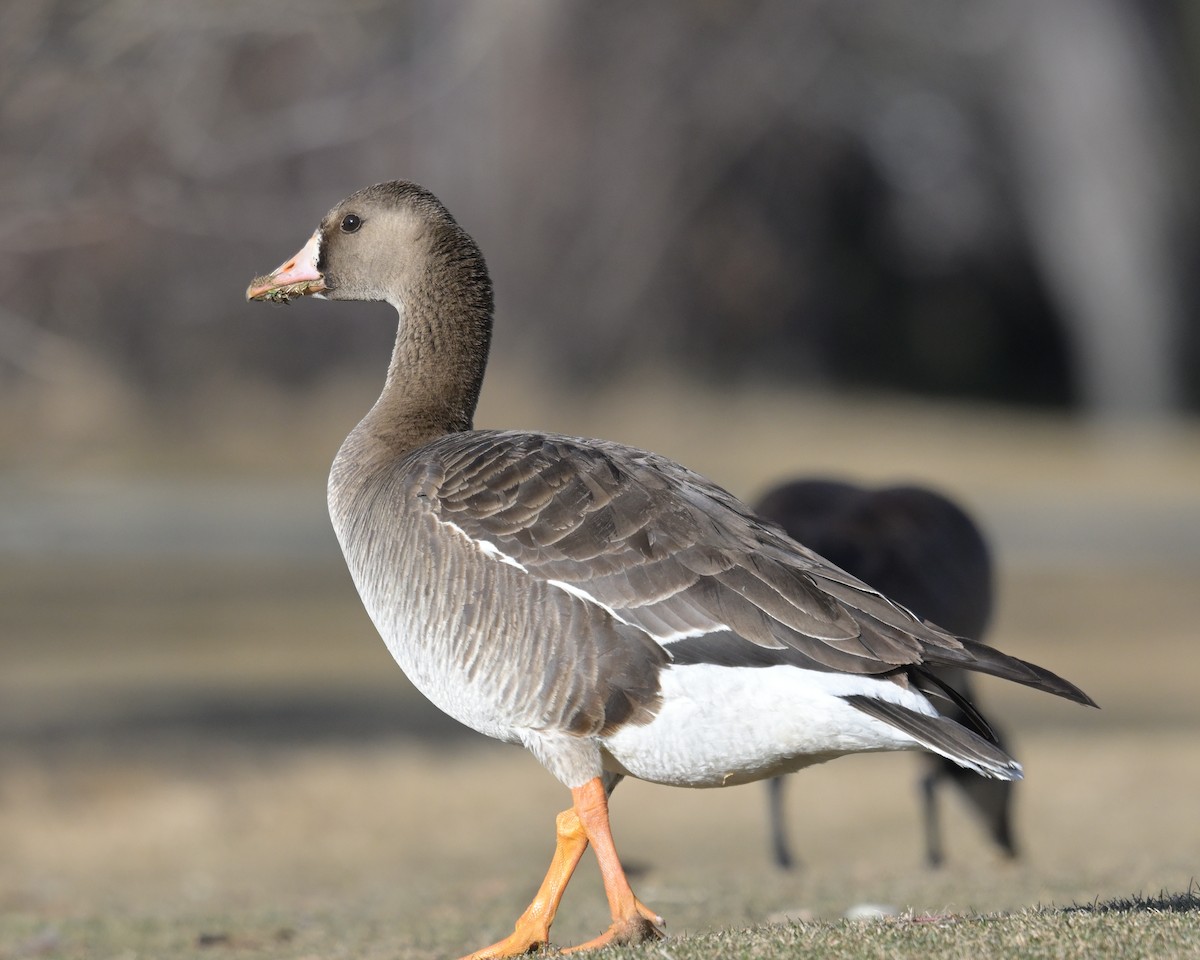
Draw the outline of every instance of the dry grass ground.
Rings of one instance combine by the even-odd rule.
[[[538,881],[552,846],[552,820],[567,794],[522,751],[485,741],[448,723],[409,689],[372,632],[331,547],[319,541],[310,555],[275,558],[50,549],[0,560],[0,957],[424,957],[454,955],[504,934]],[[615,396],[606,414],[555,407],[577,432],[605,433],[668,451],[746,494],[803,464],[866,476],[937,477],[949,490],[971,491],[1002,546],[1001,604],[992,640],[1062,672],[1093,694],[1104,709],[1092,712],[995,681],[981,683],[982,704],[1005,726],[1029,776],[1017,795],[1021,860],[1001,863],[957,805],[947,804],[949,864],[936,872],[922,865],[913,756],[851,757],[797,776],[787,801],[803,869],[782,874],[768,860],[761,788],[688,792],[626,782],[614,796],[614,828],[641,897],[665,915],[673,934],[701,935],[637,953],[683,960],[692,956],[1192,956],[1200,947],[1200,903],[1186,892],[1200,872],[1200,700],[1197,696],[1200,548],[1188,563],[1200,496],[1200,443],[1188,432],[1102,444],[1060,424],[863,408],[817,418],[760,398],[717,426],[702,397],[685,407],[663,405],[632,426]],[[606,908],[593,863],[585,861],[554,930],[563,944],[591,936],[606,924]],[[1162,892],[1166,899],[1127,908],[1037,914],[1036,905],[1094,904]],[[866,926],[836,919],[861,902],[888,905],[902,918]],[[295,452],[281,458],[312,478],[313,512],[296,525],[321,522],[320,469]],[[748,413],[765,407],[776,428],[796,442],[782,455]],[[514,403],[494,403],[494,422],[538,423]],[[191,468],[164,455],[165,482]],[[705,442],[704,432],[730,438],[722,449]]]

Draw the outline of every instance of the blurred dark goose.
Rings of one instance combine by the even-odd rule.
[[[983,533],[966,510],[943,494],[921,486],[894,486],[872,489],[833,479],[807,478],[780,483],[754,503],[757,514],[780,525],[787,534],[907,608],[959,636],[981,639],[990,620],[993,603],[992,557]],[[1011,858],[1017,851],[1012,825],[1012,781],[986,778],[942,756],[925,753],[926,771],[920,782],[927,862],[936,867],[944,860],[937,792],[940,785],[949,782],[958,788],[1000,849]],[[777,864],[789,868],[794,862],[785,827],[782,777],[768,780],[772,852]],[[969,674],[959,669],[930,668],[930,672],[970,703],[975,703]],[[970,720],[964,709],[952,704],[942,709],[943,714],[969,726]],[[995,725],[991,727],[998,743],[1004,744]]]
[[[1092,702],[1080,689],[1043,669],[931,626],[761,520],[725,490],[666,458],[610,442],[528,432],[472,429],[492,331],[493,297],[481,251],[433,195],[411,182],[389,182],[364,189],[333,207],[297,255],[249,287],[248,299],[284,300],[296,296],[389,302],[401,316],[383,393],[336,453],[327,488],[332,522],[364,605],[399,665],[433,704],[480,733],[525,746],[572,792],[572,806],[557,817],[557,846],[543,884],[511,934],[473,957],[518,955],[545,944],[564,888],[589,842],[596,851],[612,916],[612,925],[584,948],[660,937],[661,918],[633,896],[608,827],[608,795],[624,775],[675,786],[712,787],[758,781],[853,752],[925,748],[986,776],[1012,780],[1021,772],[972,711],[965,725],[939,713],[938,704],[958,702],[929,669],[957,667],[993,674],[1085,704]]]

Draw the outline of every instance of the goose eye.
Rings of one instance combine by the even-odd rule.
[[[360,227],[362,222],[360,217],[354,214],[348,214],[343,219],[340,226],[343,233],[355,233]]]

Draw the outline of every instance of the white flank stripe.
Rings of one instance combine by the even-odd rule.
[[[475,541],[484,554],[516,568],[527,573],[527,568],[518,561],[504,553],[494,544],[489,541]]]
[[[618,614],[613,608],[599,600],[577,586],[563,581],[555,580],[546,580],[547,584],[560,589],[587,602],[594,604],[604,610],[615,619],[626,625],[632,625],[629,621]]]
[[[525,573],[529,573],[529,569],[514,558],[507,555],[492,542],[472,537],[456,524],[451,521],[443,520],[446,525],[474,545],[486,556],[511,566]],[[545,583],[602,609],[616,620],[628,626],[632,626],[645,630],[641,625],[633,624],[619,614],[615,609],[599,600],[576,585],[559,580],[548,579]],[[694,633],[681,633],[677,635],[672,635],[673,639],[681,639],[687,636],[698,635]],[[713,629],[728,629],[722,626]]]
[[[682,640],[732,630],[728,625],[720,623],[708,626],[699,627],[684,631],[679,631],[664,635],[654,635],[656,640],[661,644],[666,645]]]
[[[474,538],[467,534],[462,528],[450,521],[441,521],[466,539],[479,549],[484,555],[514,567],[524,572],[528,572],[527,568],[517,560],[507,555],[491,542]]]

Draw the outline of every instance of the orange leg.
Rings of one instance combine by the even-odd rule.
[[[638,900],[633,893],[616,852],[609,824],[607,795],[600,778],[596,778],[572,790],[574,809],[596,854],[613,920],[607,931],[592,940],[564,951],[568,952],[598,948],[612,943],[629,944],[662,938],[665,934],[659,929],[662,919]]]
[[[549,930],[568,882],[588,845],[588,837],[574,809],[567,809],[556,816],[556,846],[550,867],[534,898],[518,920],[511,935],[462,959],[467,960],[489,960],[526,954],[547,945]]]
[[[590,841],[596,851],[614,923],[599,937],[563,952],[596,948],[611,943],[635,943],[664,936],[658,928],[664,921],[634,896],[616,854],[608,821],[607,793],[599,777],[582,786],[572,790],[574,807],[561,812],[556,819],[557,842],[551,864],[539,889],[508,937],[469,955],[461,960],[493,960],[530,953],[547,945],[549,930],[568,882]]]

